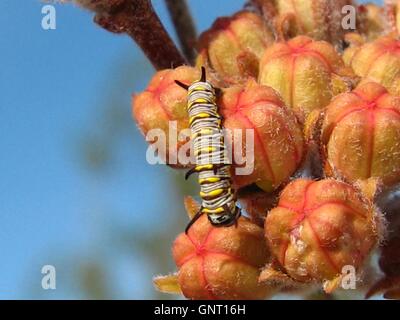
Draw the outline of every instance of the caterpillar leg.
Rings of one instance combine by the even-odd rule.
[[[189,85],[187,85],[183,83],[178,80],[175,80],[175,83],[182,88],[186,90],[190,89],[189,88]]]
[[[203,209],[203,207],[201,207],[194,217],[192,219],[187,226],[185,230],[185,234],[187,234],[191,226],[204,214]]]

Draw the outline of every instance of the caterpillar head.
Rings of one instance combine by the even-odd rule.
[[[201,77],[199,80],[194,82],[190,85],[185,84],[180,81],[176,80],[175,79],[175,83],[186,90],[190,93],[196,91],[202,91],[211,92],[214,96],[215,94],[215,90],[211,83],[207,81],[206,73],[206,69],[203,67],[201,67]]]

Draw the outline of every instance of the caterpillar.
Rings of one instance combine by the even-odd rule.
[[[218,112],[218,107],[216,103],[216,90],[211,83],[206,80],[206,72],[204,67],[201,67],[201,79],[194,82],[189,86],[177,80],[176,84],[188,91],[187,98],[187,109],[189,117],[189,124],[191,131],[191,137],[196,165],[186,173],[185,178],[188,179],[193,173],[198,173],[198,181],[200,186],[201,208],[186,227],[186,233],[197,219],[203,214],[207,214],[209,220],[212,225],[218,227],[234,225],[241,214],[241,210],[236,203],[236,196],[235,191],[232,186],[232,180],[230,170],[231,165],[227,155],[222,126],[222,118]]]

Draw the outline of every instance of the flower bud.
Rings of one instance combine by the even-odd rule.
[[[290,278],[303,283],[312,282],[323,283],[326,291],[331,292],[339,285],[342,274],[342,268],[347,265],[359,269],[370,253],[377,240],[374,206],[361,197],[355,188],[345,183],[329,179],[318,181],[300,179],[292,182],[283,190],[277,207],[270,211],[265,222],[265,234],[271,250],[283,270]]]
[[[209,223],[207,216],[203,215],[190,228],[188,234],[183,233],[178,236],[173,245],[173,256],[178,268],[178,282],[185,297],[189,299],[264,299],[268,293],[268,288],[258,283],[260,268],[266,263],[268,256],[262,229],[243,217],[239,218],[236,226],[216,228]]]
[[[142,133],[146,136],[150,130],[154,129],[161,130],[165,135],[166,148],[163,150],[158,149],[160,159],[168,164],[179,167],[183,166],[179,161],[178,153],[179,148],[188,141],[177,138],[180,131],[189,127],[187,111],[187,92],[175,83],[175,79],[188,84],[200,78],[199,70],[189,67],[184,66],[174,69],[170,69],[157,72],[150,82],[146,90],[139,94],[134,96],[132,106],[133,115]],[[170,136],[177,135],[176,141],[170,140]],[[173,121],[177,122],[175,129]],[[149,141],[153,143],[158,141]]]
[[[359,47],[355,50],[352,46],[345,51],[346,63],[351,66],[357,76],[363,77],[368,81],[373,81],[381,84],[388,89],[391,94],[400,95],[400,41],[395,39],[393,36],[384,36],[386,37],[381,37],[374,41],[363,45]],[[351,54],[346,53],[347,50],[351,50]]]
[[[259,83],[270,86],[279,92],[283,98],[286,105],[292,108],[296,113],[303,123],[305,118],[311,111],[324,108],[330,101],[333,96],[341,92],[343,88],[348,89],[352,86],[352,81],[354,76],[351,70],[345,67],[341,58],[329,43],[322,41],[314,41],[310,38],[303,36],[299,36],[289,41],[277,43],[266,50],[260,62]]]
[[[271,88],[257,84],[254,80],[249,80],[245,86],[234,86],[224,90],[223,95],[219,102],[220,112],[224,119],[224,126],[229,132],[227,143],[233,150],[233,158],[235,174],[233,178],[237,188],[247,186],[255,183],[265,191],[269,192],[277,188],[295,172],[302,160],[304,147],[302,131],[293,113],[285,107],[278,94]],[[238,174],[238,170],[242,168],[250,168],[254,169],[244,174]],[[252,133],[253,139],[245,138],[248,132]],[[240,138],[235,138],[235,134],[243,139],[243,143],[238,145]]]
[[[354,182],[371,178],[379,178],[384,184],[389,185],[400,181],[400,97],[391,96],[382,85],[371,82],[360,85],[352,92],[337,96],[326,109],[322,130],[322,136],[321,141],[324,148],[324,155],[327,160],[327,164],[334,175],[345,178],[348,182]]]
[[[271,31],[260,16],[254,13],[246,11],[241,11],[230,17],[222,17],[217,19],[211,28],[200,36],[199,43],[199,50],[200,54],[197,63],[199,65],[207,65],[218,75],[216,75],[221,81],[218,85],[225,87],[230,84],[240,83],[246,80],[250,76],[257,77],[258,74],[259,60],[265,49],[269,44],[273,42],[273,35]]]
[[[352,0],[337,0],[333,1],[329,0],[275,0],[278,16],[275,23],[278,31],[285,28],[284,24],[289,22],[290,26],[288,31],[291,36],[302,35],[306,35],[316,40],[325,40],[337,45],[342,41],[345,30],[342,26],[343,13],[342,15],[342,8],[346,5],[352,4]],[[267,2],[271,0],[263,0]]]

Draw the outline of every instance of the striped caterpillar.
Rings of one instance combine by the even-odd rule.
[[[179,81],[175,81],[178,85],[188,91],[188,96],[187,109],[189,116],[189,122],[196,164],[194,168],[188,171],[185,177],[187,179],[194,173],[198,173],[198,181],[200,185],[200,196],[202,200],[201,208],[188,225],[186,229],[186,233],[195,221],[203,214],[207,214],[209,220],[212,225],[218,227],[225,226],[229,226],[235,223],[241,214],[241,210],[237,207],[235,191],[232,187],[232,183],[230,171],[230,162],[227,156],[221,122],[221,117],[218,113],[218,108],[216,104],[216,92],[214,88],[206,79],[206,72],[203,66],[202,71],[201,79],[193,83],[189,86]]]

